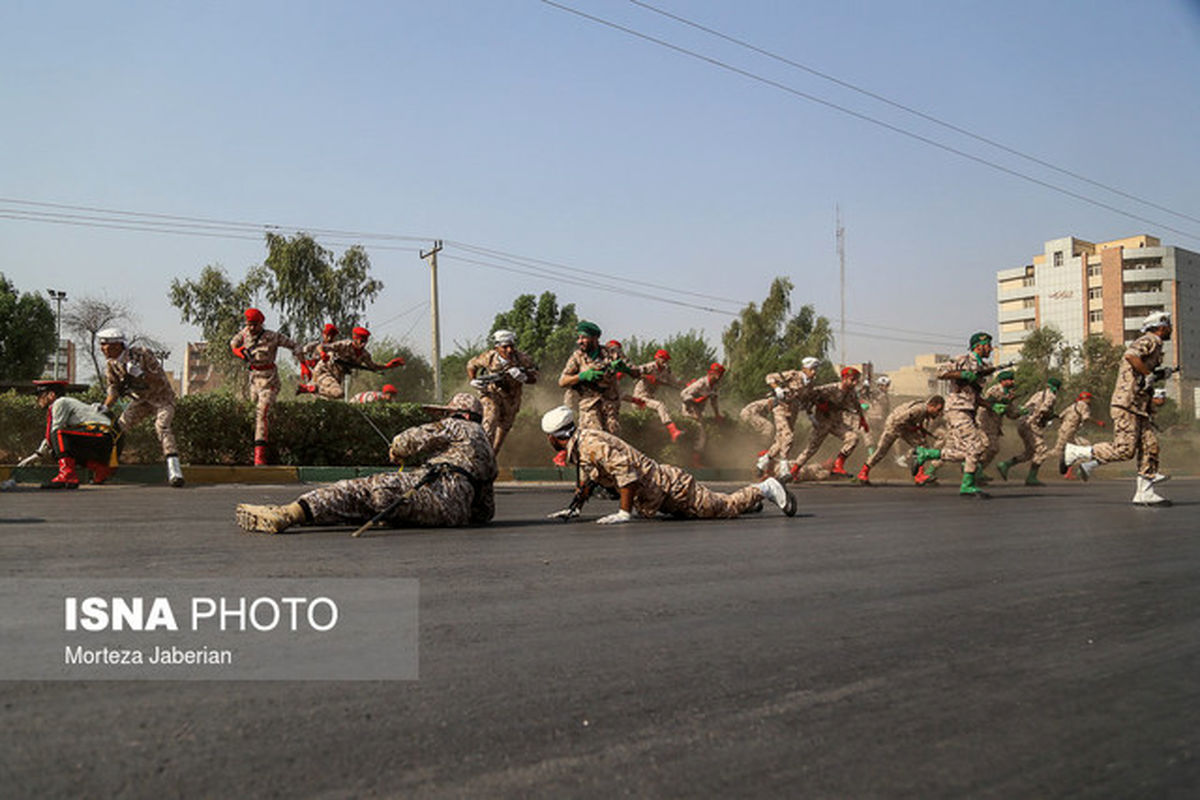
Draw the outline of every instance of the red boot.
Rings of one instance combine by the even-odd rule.
[[[1071,465],[1067,470],[1064,476],[1066,480],[1074,480],[1075,478],[1074,469],[1074,465]]]
[[[867,485],[870,483],[869,478],[869,467],[864,463],[856,479],[862,484]]]
[[[316,394],[316,389],[314,385],[299,383],[296,388],[296,395],[309,394]]]
[[[845,455],[838,454],[831,469],[831,475],[835,476],[848,478],[851,477],[845,469]]]
[[[94,485],[100,485],[105,483],[112,475],[115,471],[115,468],[99,462],[88,462],[84,465],[92,472],[91,483]]]
[[[666,424],[666,428],[670,435],[672,442],[676,441],[679,437],[683,435],[683,431],[680,430],[673,421]]]
[[[79,485],[79,481],[75,471],[75,462],[72,457],[66,456],[58,459],[59,471],[57,475],[49,481],[41,485],[41,489],[77,489]]]
[[[917,486],[924,486],[936,482],[936,477],[925,472],[924,463],[918,467],[913,480]]]
[[[268,465],[267,452],[267,445],[265,441],[257,441],[254,445],[254,466],[263,466]]]

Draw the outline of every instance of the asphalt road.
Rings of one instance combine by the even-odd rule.
[[[584,521],[562,525],[542,518],[569,498],[562,488],[499,488],[497,524],[481,529],[393,531],[351,541],[344,530],[273,536],[242,534],[231,522],[235,502],[291,499],[297,487],[217,486],[186,488],[115,486],[49,495],[32,490],[0,493],[0,569],[6,577],[396,576],[420,580],[420,679],[406,682],[0,682],[0,793],[5,797],[614,797],[1194,797],[1200,784],[1200,481],[1175,480],[1163,489],[1177,504],[1168,510],[1131,507],[1132,481],[999,487],[990,502],[959,499],[952,488],[802,486],[801,515],[789,520],[773,508],[732,522],[643,522],[612,529],[586,521],[614,508],[610,501],[593,502]]]

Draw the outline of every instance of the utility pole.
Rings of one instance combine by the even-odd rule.
[[[845,275],[845,232],[842,222],[840,211],[840,205],[835,205],[836,221],[836,238],[840,272],[840,291],[841,303],[839,343],[840,347],[840,362],[842,366],[846,366],[846,309],[845,296],[846,292]]]
[[[59,380],[59,367],[61,359],[62,334],[61,336],[62,322],[61,307],[63,302],[67,297],[66,292],[53,289],[47,289],[48,293],[52,299],[56,301],[57,309],[56,313],[57,327],[57,335],[54,353],[54,372],[53,379]]]
[[[431,271],[431,313],[432,335],[432,363],[434,379],[434,391],[435,401],[439,403],[443,400],[442,392],[440,354],[440,327],[437,276],[437,255],[442,249],[442,240],[436,240],[432,249],[428,251],[420,251],[420,259],[429,259]]]

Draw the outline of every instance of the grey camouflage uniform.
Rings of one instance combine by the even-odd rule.
[[[155,430],[160,440],[163,455],[177,455],[177,446],[172,428],[176,396],[157,358],[147,348],[126,345],[118,358],[106,360],[107,403],[111,406],[119,397],[132,397],[133,401],[123,412],[118,423],[121,430],[128,430],[151,413],[155,414]]]

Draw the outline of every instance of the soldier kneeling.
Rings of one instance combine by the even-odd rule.
[[[38,407],[47,410],[46,435],[36,452],[21,460],[17,466],[28,466],[44,456],[52,456],[58,463],[59,470],[56,476],[42,485],[42,489],[74,489],[79,487],[76,465],[88,467],[92,474],[92,484],[102,484],[113,474],[117,463],[117,435],[110,417],[103,410],[103,404],[90,404],[65,396],[67,385],[66,381],[40,380],[35,382]]]

